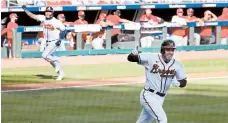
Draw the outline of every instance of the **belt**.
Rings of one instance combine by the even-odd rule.
[[[156,94],[162,97],[163,97],[167,94],[164,93],[156,92]],[[144,87],[144,89],[153,93],[155,90],[151,89],[145,89]]]
[[[54,39],[56,40],[49,40],[51,41],[46,40],[46,42],[50,42],[58,40],[59,39]]]

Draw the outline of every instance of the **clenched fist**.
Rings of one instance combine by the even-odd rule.
[[[27,9],[26,5],[22,5],[22,9],[25,11]]]

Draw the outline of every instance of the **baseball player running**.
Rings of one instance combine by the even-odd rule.
[[[132,50],[131,54],[128,55],[128,61],[132,62],[136,62],[140,65],[145,66],[146,81],[144,89],[141,91],[140,96],[140,102],[143,108],[139,117],[136,123],[151,123],[151,121],[156,120],[156,123],[167,123],[167,117],[165,112],[162,106],[166,95],[169,88],[171,84],[175,87],[180,87],[182,88],[186,86],[187,82],[184,72],[184,70],[181,64],[173,58],[175,48],[175,44],[174,41],[170,40],[164,40],[164,41],[161,45],[161,49],[160,54],[144,53],[139,53],[137,49]]]
[[[42,54],[42,57],[47,61],[54,67],[56,72],[58,73],[58,78],[55,80],[61,80],[64,78],[65,74],[62,70],[60,64],[58,57],[54,55],[54,53],[61,43],[61,39],[59,38],[64,38],[59,36],[63,35],[59,33],[65,33],[65,27],[62,22],[54,17],[53,16],[54,11],[52,7],[48,6],[45,11],[45,16],[43,15],[36,15],[32,13],[27,10],[25,5],[22,6],[22,7],[27,15],[32,18],[43,23],[43,25],[42,23],[44,29],[43,30],[44,39],[46,40],[46,46]]]

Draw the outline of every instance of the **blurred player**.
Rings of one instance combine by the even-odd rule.
[[[221,44],[228,44],[228,26],[222,26],[221,29],[221,34],[220,32],[221,40]],[[228,21],[228,8],[223,8],[222,15],[221,14],[218,18],[218,21]]]
[[[186,18],[188,21],[189,22],[196,22],[200,25],[203,25],[204,22],[199,18],[198,19],[195,15],[194,17],[194,10],[192,8],[188,8],[190,9],[187,9],[187,14]],[[194,33],[194,38],[193,42],[191,42],[189,41],[189,45],[200,45],[200,35],[198,33]],[[189,40],[189,29],[189,28],[186,29],[186,34]]]
[[[120,18],[121,14],[121,11],[120,10],[116,10],[113,12],[114,13],[107,16],[107,20],[113,23],[114,25],[124,23],[130,23],[134,24],[135,22],[122,18]],[[111,38],[112,44],[118,42],[118,38],[121,31],[119,30],[121,29],[112,29],[111,31],[111,35],[112,37]]]
[[[68,50],[70,46],[71,48],[70,49],[74,47],[74,35],[73,37],[74,33],[70,31],[68,31],[67,33],[66,31],[66,36],[64,32],[64,35],[61,37],[64,37],[64,39],[62,39],[60,46],[57,50],[58,51],[65,51],[66,49],[65,44],[69,44],[68,48],[67,48]],[[64,14],[62,13],[60,14],[58,14],[57,19],[61,21],[65,26],[69,26],[73,25],[73,22],[67,22]]]
[[[74,24],[79,25],[83,24],[87,24],[89,23],[85,20],[85,16],[86,16],[84,11],[78,11],[78,18],[74,23]],[[82,35],[82,39],[87,43],[85,44],[90,44],[91,43],[93,38],[92,33],[88,32],[83,32]]]
[[[164,40],[161,46],[160,54],[144,53],[139,53],[136,47],[128,56],[128,61],[132,62],[136,62],[144,67],[145,67],[146,80],[144,89],[141,91],[140,98],[140,102],[143,108],[139,117],[136,123],[150,123],[154,120],[156,120],[156,123],[166,123],[168,122],[166,114],[162,106],[163,106],[164,101],[171,84],[175,87],[181,87],[181,88],[186,86],[187,82],[184,72],[184,70],[180,62],[179,62],[173,58],[175,48],[175,44],[174,41],[170,40]]]
[[[211,44],[215,42],[215,39],[212,35],[212,27],[204,26],[202,27],[201,28],[200,34],[201,38],[201,44]],[[206,23],[206,22],[213,21],[217,21],[217,16],[210,11],[211,10],[206,10],[204,13],[204,18],[203,16],[202,21]]]
[[[42,52],[44,51],[46,44],[46,40],[44,38],[43,30],[42,32],[38,32],[37,39],[37,44],[39,47],[39,51]],[[41,21],[40,26],[43,26],[43,24]]]
[[[152,10],[150,9],[145,9],[145,14],[140,17],[140,21],[141,23],[145,23],[145,22],[151,25],[155,25],[153,26],[164,23],[164,20],[159,17],[152,14]],[[150,34],[151,35],[146,34],[142,34],[141,37],[140,41],[141,47],[145,48],[147,47],[151,47],[152,43],[155,39],[155,37],[154,36]]]
[[[62,22],[58,20],[53,16],[54,12],[53,8],[49,6],[47,6],[45,11],[45,15],[36,15],[32,13],[27,10],[25,5],[22,6],[22,7],[27,15],[33,19],[34,19],[43,23],[43,30],[44,38],[46,41],[46,45],[45,49],[42,54],[42,57],[47,61],[54,67],[56,72],[58,73],[58,78],[55,80],[61,80],[64,78],[65,74],[61,68],[61,66],[58,57],[54,55],[55,52],[58,47],[60,46],[61,40],[64,37],[59,37],[64,34],[60,34],[65,32],[65,27],[62,23]]]
[[[8,46],[7,47],[7,57],[9,58],[14,57],[12,51],[13,53],[12,48],[13,37],[13,33],[12,29],[15,28],[19,27],[17,26],[19,25],[15,22],[18,20],[18,17],[16,13],[12,13],[9,15],[10,21],[9,23],[8,23],[6,28],[2,30],[1,35],[5,35],[3,34],[7,33]]]
[[[170,29],[172,30],[172,37],[171,37],[173,41],[174,39],[176,46],[187,46],[188,38],[186,35],[186,29],[188,28],[184,27],[176,27],[178,28],[174,28]],[[182,8],[180,8],[176,10],[176,15],[173,16],[171,21],[172,23],[176,23],[182,26],[186,26],[187,25],[187,21],[189,20],[185,19],[186,17],[183,16],[184,12]]]
[[[94,49],[104,49],[103,45],[104,43],[105,38],[106,40],[106,33],[105,29],[109,26],[113,26],[114,24],[106,19],[107,17],[108,16],[104,13],[101,13],[99,16],[99,18],[96,22],[96,24],[100,24],[101,26],[104,30],[100,30],[102,31],[96,33],[97,37],[92,41],[92,45]]]

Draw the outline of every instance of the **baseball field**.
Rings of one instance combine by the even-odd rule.
[[[61,57],[63,68],[67,76],[63,81],[54,81],[57,75],[48,63],[41,59],[2,59],[1,93],[2,99],[2,123],[134,123],[141,112],[141,106],[139,102],[139,95],[144,85],[144,69],[136,64],[127,62],[126,55],[102,55],[100,56],[88,56],[66,57]],[[216,51],[186,52],[177,52],[175,56],[183,65],[188,81],[187,87],[183,88],[177,88],[171,87],[166,98],[163,106],[168,118],[168,123],[224,123],[228,122],[228,58],[228,50],[220,50]]]

